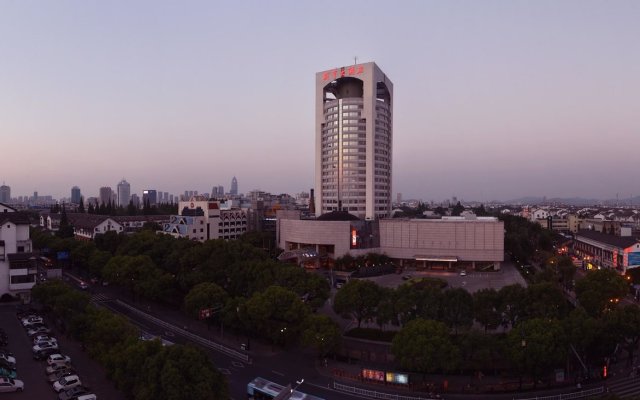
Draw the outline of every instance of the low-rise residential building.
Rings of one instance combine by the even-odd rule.
[[[240,208],[222,208],[220,202],[216,200],[206,198],[202,196],[193,196],[187,201],[180,201],[178,207],[179,214],[170,217],[170,221],[163,224],[161,233],[167,234],[177,237],[183,237],[193,240],[204,241],[214,239],[236,239],[241,235],[247,231],[248,225],[247,210]]]
[[[25,302],[29,301],[31,288],[35,285],[37,273],[36,257],[32,252],[32,243],[30,239],[30,224],[27,216],[4,204],[0,204],[0,296],[7,294],[20,298]]]

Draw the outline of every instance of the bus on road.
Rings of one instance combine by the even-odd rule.
[[[247,385],[248,400],[269,400],[273,399],[308,400],[324,400],[324,399],[294,390],[288,398],[286,395],[286,390],[290,390],[290,386],[288,387],[283,386],[260,377],[257,377]]]

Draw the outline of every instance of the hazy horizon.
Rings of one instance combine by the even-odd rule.
[[[100,186],[113,187],[124,177],[135,194],[149,188],[179,194],[187,190],[210,192],[212,186],[222,185],[228,192],[232,176],[237,176],[240,193],[258,189],[274,193],[298,193],[314,186],[314,73],[355,62],[375,61],[394,83],[393,200],[399,191],[403,197],[439,201],[453,197],[470,201],[507,200],[530,196],[624,199],[640,195],[634,162],[640,142],[640,49],[640,1],[571,1],[499,2],[355,1],[344,3],[279,1],[214,3],[206,1],[0,2],[0,147],[1,153],[0,182],[11,186],[12,197],[34,194],[69,197],[72,185],[80,186],[84,197],[97,196]]]

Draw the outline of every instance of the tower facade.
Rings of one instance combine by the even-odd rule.
[[[117,202],[118,206],[122,206],[125,207],[129,204],[130,200],[130,184],[124,179],[118,183],[117,188]]]
[[[236,178],[234,175],[231,182],[230,195],[238,195],[238,183]]]
[[[4,184],[0,187],[0,203],[9,203],[11,200],[11,188]]]
[[[79,204],[80,203],[81,195],[81,191],[79,187],[77,186],[73,186],[71,190],[71,203],[75,204]]]
[[[365,219],[383,218],[390,216],[392,201],[392,138],[393,84],[377,65],[372,62],[328,70],[316,74],[316,168],[315,201],[316,215],[338,210],[343,210]]]
[[[101,204],[106,205],[111,201],[112,195],[112,191],[111,187],[102,187],[99,189],[100,203]]]

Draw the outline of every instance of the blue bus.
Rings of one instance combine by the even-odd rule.
[[[269,400],[274,399],[285,390],[289,390],[286,387],[260,377],[257,377],[247,384],[247,395],[249,400]],[[289,397],[284,397],[285,399],[296,400],[324,400],[324,399],[297,391],[293,391]]]

